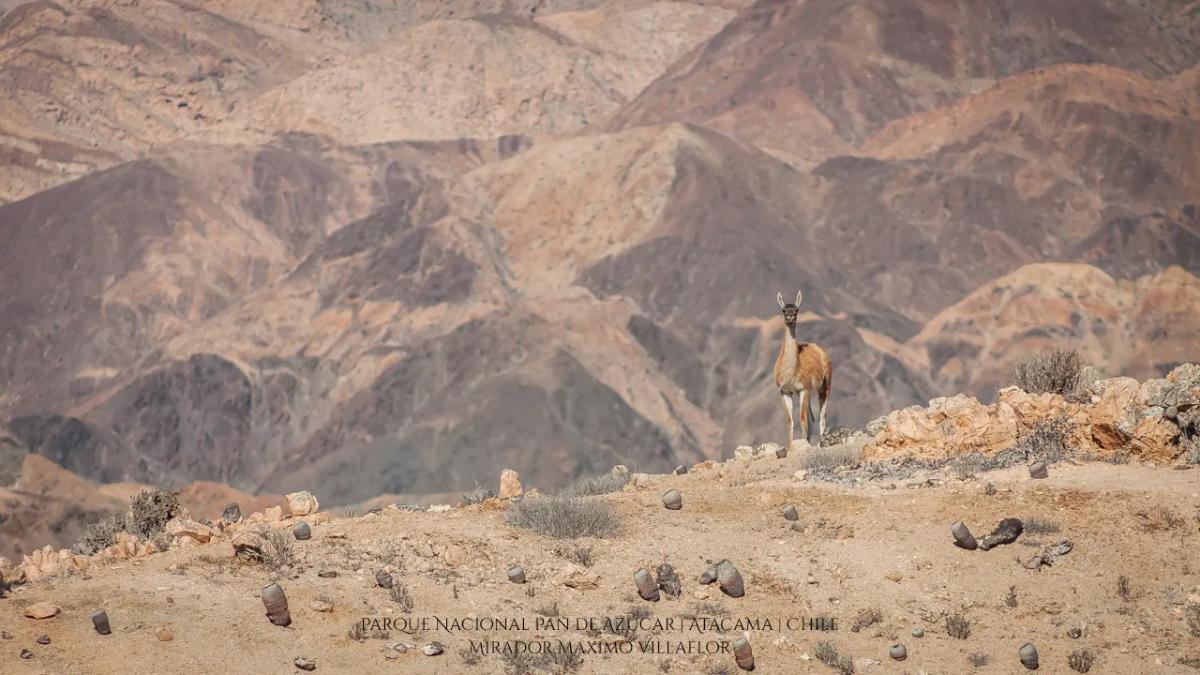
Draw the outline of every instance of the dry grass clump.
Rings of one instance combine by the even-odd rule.
[[[822,469],[829,470],[844,466],[855,466],[859,461],[862,449],[851,446],[832,446],[827,448],[815,449],[805,452],[803,458],[803,467],[808,470],[818,470]]]
[[[472,505],[482,503],[488,499],[496,496],[496,491],[486,488],[477,485],[473,490],[463,493],[462,498],[463,505]]]
[[[563,539],[571,539],[588,536],[595,537],[606,537],[615,534],[619,525],[618,517],[611,505],[602,500],[555,496],[521,500],[508,510],[507,519],[512,526],[528,529],[547,536]]]
[[[835,645],[828,641],[823,641],[816,644],[814,651],[815,658],[842,675],[852,675],[855,671],[853,659],[848,656],[839,654]]]
[[[970,622],[965,616],[958,614],[947,616],[946,623],[947,633],[952,637],[964,640],[968,638],[971,632]]]
[[[397,605],[399,611],[406,614],[411,612],[415,605],[415,603],[409,591],[406,586],[400,583],[394,583],[393,587],[389,590],[390,599]]]
[[[968,657],[973,667],[980,668],[989,664],[990,658],[988,655],[981,653],[973,653]]]
[[[1195,637],[1200,637],[1200,603],[1188,603],[1185,608],[1185,618],[1191,635]]]
[[[1022,360],[1015,365],[1013,373],[1014,384],[1026,392],[1035,394],[1052,393],[1071,398],[1077,398],[1088,384],[1084,371],[1084,364],[1078,352],[1074,350],[1059,349],[1051,352],[1035,355]]]
[[[1088,673],[1094,663],[1094,657],[1090,651],[1086,650],[1075,650],[1068,658],[1068,665],[1074,671],[1080,673]]]
[[[75,554],[90,555],[116,543],[117,535],[124,532],[134,535],[144,542],[154,541],[163,531],[167,522],[179,514],[182,510],[176,493],[150,488],[135,495],[131,498],[129,510],[121,513],[112,513],[87,526],[80,538],[71,548]]]
[[[578,479],[562,491],[561,495],[567,497],[582,497],[608,494],[622,490],[630,479],[628,473],[611,473]]]
[[[1140,512],[1136,514],[1140,521],[1141,527],[1147,532],[1167,531],[1185,526],[1185,520],[1169,508],[1162,506],[1158,506],[1147,511]]]

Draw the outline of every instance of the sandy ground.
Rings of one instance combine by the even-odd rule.
[[[278,572],[234,559],[228,540],[169,552],[63,579],[24,586],[0,602],[0,628],[13,636],[0,642],[0,673],[294,673],[297,656],[315,660],[317,673],[502,673],[521,665],[497,655],[470,657],[470,641],[594,642],[619,645],[622,638],[606,630],[577,630],[579,621],[619,617],[638,607],[650,611],[634,639],[632,653],[584,654],[578,673],[734,673],[730,653],[703,654],[747,631],[760,673],[834,673],[814,657],[816,643],[827,640],[856,661],[856,673],[1024,673],[1016,654],[1023,643],[1036,643],[1044,673],[1065,673],[1071,651],[1088,649],[1096,656],[1092,673],[1197,673],[1180,659],[1200,659],[1200,639],[1189,635],[1185,603],[1200,602],[1200,544],[1195,517],[1200,506],[1200,471],[1097,463],[1054,465],[1048,480],[1033,481],[1021,467],[928,485],[920,477],[853,488],[795,480],[802,457],[784,458],[742,459],[680,476],[654,476],[604,498],[616,505],[623,527],[613,539],[562,541],[511,528],[500,509],[472,506],[441,512],[409,512],[392,508],[355,518],[335,518],[314,526],[312,540],[294,543],[295,564],[279,580],[289,596],[293,623],[285,629],[268,623],[258,593]],[[948,525],[962,518],[979,537],[1009,516],[1041,519],[1060,531],[1024,534],[1017,542],[984,552],[954,547]],[[638,599],[631,576],[638,567],[652,568],[665,560],[675,566],[683,585],[681,597],[652,603]],[[729,558],[745,577],[746,596],[734,599],[697,581],[708,561]],[[374,580],[374,571],[389,563],[411,594],[414,607],[407,615]],[[436,621],[473,618],[524,620],[525,630],[450,630]],[[1053,566],[1028,571],[1018,561],[1063,538],[1076,546]],[[400,618],[426,626],[407,636],[396,627],[351,638],[351,628],[364,619]],[[55,619],[35,620],[21,616],[25,606],[51,600],[63,609]],[[955,612],[970,619],[970,635],[964,641],[947,635],[945,617]],[[114,629],[107,637],[93,632],[88,614],[106,607]],[[575,566],[555,551],[591,546],[591,566]],[[800,630],[797,621],[817,616],[836,620],[836,631]],[[670,487],[683,492],[683,510],[667,511],[660,497]],[[692,654],[642,654],[645,640],[662,649],[681,643]],[[784,504],[796,505],[805,531],[796,531],[780,512]],[[877,609],[881,620],[858,631],[851,630],[861,612]],[[529,581],[521,586],[505,580],[511,564],[523,565]],[[567,630],[535,624],[555,607]],[[418,648],[436,639],[446,647],[442,656],[424,656]],[[908,660],[896,663],[887,654],[895,642],[907,646]],[[723,617],[725,632],[704,629],[704,616]],[[334,606],[326,613],[310,607],[318,598]],[[1120,576],[1127,577],[1128,600],[1118,594]],[[989,663],[972,666],[970,654],[985,655]],[[399,641],[416,647],[403,654],[391,647]],[[1011,587],[1017,606],[1005,603]]]

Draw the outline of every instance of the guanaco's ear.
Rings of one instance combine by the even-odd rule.
[[[785,303],[781,292],[777,292],[777,301],[781,309],[785,307]]]
[[[798,306],[801,304],[802,296],[802,291],[797,290],[797,293],[795,301],[795,305]]]

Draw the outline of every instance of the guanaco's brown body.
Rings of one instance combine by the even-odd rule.
[[[802,293],[798,292],[794,303],[785,303],[781,292],[776,296],[784,318],[785,332],[774,369],[775,383],[779,389],[788,418],[788,448],[792,445],[795,430],[794,397],[800,396],[800,424],[802,437],[808,441],[808,417],[810,409],[810,393],[815,390],[819,399],[819,437],[824,435],[826,420],[826,409],[831,387],[832,367],[829,355],[815,343],[796,341],[796,323],[799,305],[802,299]]]

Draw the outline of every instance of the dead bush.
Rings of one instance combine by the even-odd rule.
[[[851,629],[852,632],[856,632],[881,622],[882,620],[882,615],[880,611],[874,608],[861,609],[857,614],[856,619]]]
[[[1118,577],[1117,588],[1118,596],[1125,602],[1131,602],[1133,594],[1129,580],[1125,575],[1121,575]]]
[[[1059,349],[1051,352],[1035,355],[1017,362],[1013,370],[1014,384],[1026,392],[1035,394],[1052,393],[1076,399],[1082,392],[1085,385],[1084,364],[1078,352],[1074,350]]]
[[[833,669],[842,675],[852,675],[855,671],[853,661],[849,656],[841,655],[834,644],[828,641],[823,641],[816,644],[814,648],[814,656],[825,665]]]
[[[1015,586],[1010,586],[1004,600],[1007,607],[1013,608],[1017,607],[1019,603],[1018,597],[1015,590]]]
[[[463,493],[462,498],[463,505],[472,505],[482,503],[488,499],[496,496],[496,491],[486,488],[477,485],[473,490]]]
[[[1068,660],[1068,665],[1074,671],[1080,673],[1085,673],[1089,672],[1094,663],[1094,657],[1090,651],[1086,650],[1076,650],[1069,655]]]
[[[263,551],[262,562],[271,568],[276,569],[293,564],[293,537],[281,529],[271,529],[263,537],[266,545]]]
[[[390,598],[396,605],[400,612],[407,614],[413,610],[415,603],[409,591],[405,585],[396,582],[389,591]]]
[[[861,453],[861,449],[850,446],[832,446],[830,447],[806,451],[803,456],[803,465],[805,469],[811,471],[830,470],[840,467],[851,467],[858,464]]]
[[[507,519],[512,526],[528,529],[547,536],[563,539],[570,539],[587,536],[606,537],[615,534],[618,529],[619,520],[612,506],[603,500],[574,497],[544,497],[530,500],[526,499],[519,501],[508,510]]]
[[[594,564],[591,547],[577,546],[560,546],[555,549],[556,555],[570,561],[586,567],[589,567]]]
[[[73,553],[81,555],[92,555],[116,543],[117,534],[125,531],[125,513],[114,513],[103,517],[98,521],[86,526],[80,538],[71,548]]]
[[[127,531],[137,536],[143,541],[150,541],[165,528],[166,523],[179,514],[181,508],[178,497],[175,493],[157,489],[151,489],[140,492],[131,499]]]
[[[1146,511],[1137,513],[1142,529],[1148,532],[1166,531],[1182,527],[1186,524],[1184,519],[1169,508],[1163,506],[1159,506]]]
[[[947,633],[952,637],[963,640],[967,639],[971,632],[970,620],[960,614],[956,614],[946,617],[946,625]]]
[[[979,668],[986,666],[990,662],[990,658],[988,655],[981,653],[972,653],[969,657],[970,662],[974,667]]]
[[[630,479],[628,473],[609,473],[576,480],[562,491],[561,495],[567,497],[582,497],[608,494],[622,490]]]
[[[1055,523],[1034,517],[1023,519],[1024,532],[1030,534],[1039,534],[1056,533],[1060,531],[1060,527]]]
[[[1185,608],[1185,618],[1191,635],[1195,637],[1200,637],[1200,603],[1188,603]]]

